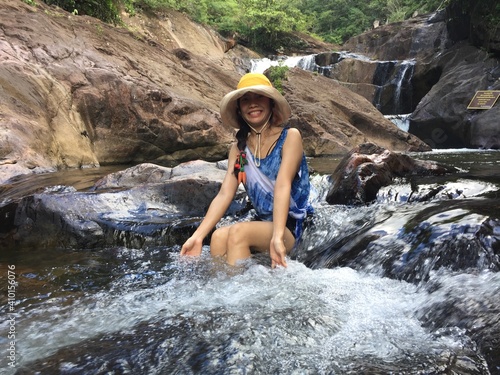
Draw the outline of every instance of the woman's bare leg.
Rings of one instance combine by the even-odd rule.
[[[245,222],[237,223],[227,227],[223,227],[218,229],[213,233],[211,241],[211,252],[212,256],[225,256],[228,264],[235,265],[237,261],[249,258],[251,255],[251,249],[262,252],[268,252],[273,231],[273,223],[262,221]],[[287,228],[285,231],[285,243],[288,253],[293,247],[295,240],[291,232]]]

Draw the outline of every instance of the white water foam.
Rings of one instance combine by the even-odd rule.
[[[415,313],[421,304],[429,296],[408,283],[362,274],[348,268],[312,270],[295,261],[289,261],[289,267],[274,270],[250,261],[237,272],[230,273],[226,267],[214,265],[204,248],[204,255],[198,259],[180,258],[164,268],[171,278],[161,285],[145,288],[130,282],[132,278],[123,278],[108,292],[99,292],[67,304],[56,298],[19,316],[18,324],[20,340],[17,348],[23,362],[47,357],[60,348],[78,343],[105,333],[131,331],[138,323],[156,319],[168,320],[180,317],[197,321],[201,327],[209,320],[226,320],[217,331],[202,332],[209,341],[224,335],[239,335],[249,342],[232,348],[249,361],[254,357],[271,356],[286,369],[290,356],[303,362],[306,368],[327,368],[332,361],[339,363],[354,356],[371,356],[387,360],[400,358],[412,353],[425,353],[450,348],[460,344],[452,340],[436,339],[420,325]]]

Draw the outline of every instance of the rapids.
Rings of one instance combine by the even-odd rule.
[[[0,257],[2,289],[8,288],[7,266],[15,266],[16,299],[12,309],[3,296],[1,314],[15,319],[15,366],[10,366],[8,358],[10,323],[4,318],[0,323],[0,373],[5,374],[125,374],[441,374],[500,374],[500,273],[500,177],[499,153],[495,151],[455,151],[417,155],[450,163],[464,170],[459,175],[436,179],[402,180],[380,191],[377,202],[360,207],[325,204],[324,199],[330,182],[325,170],[331,170],[327,160],[313,160],[316,216],[313,224],[306,229],[304,239],[290,256],[288,268],[271,269],[266,255],[258,255],[234,268],[211,258],[207,246],[200,258],[179,258],[179,245],[141,248],[112,247],[91,251],[50,249],[42,253],[32,250],[2,252]],[[418,199],[437,186],[442,187],[432,200]]]

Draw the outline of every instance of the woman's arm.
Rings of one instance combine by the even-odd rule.
[[[272,262],[272,267],[279,265],[287,267],[285,258],[287,251],[291,246],[290,244],[285,244],[285,229],[289,210],[292,182],[298,172],[302,160],[303,152],[302,138],[298,129],[290,128],[282,150],[282,161],[277,178],[274,191],[273,220],[273,234],[270,245],[270,254]]]
[[[236,144],[233,144],[230,151],[228,161],[228,168],[220,189],[218,193],[211,203],[204,218],[199,226],[189,239],[183,244],[180,255],[190,255],[199,256],[201,253],[203,240],[219,221],[227,210],[235,196],[238,186],[238,182],[234,174],[234,165],[238,151]]]

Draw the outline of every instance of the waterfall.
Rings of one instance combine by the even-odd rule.
[[[321,66],[316,63],[317,54],[309,54],[311,55],[299,56],[277,56],[269,58],[255,59],[251,59],[251,72],[262,73],[271,66],[277,66],[281,64],[290,67],[298,67],[304,70],[315,72],[316,71],[323,75],[323,71],[330,71],[331,67],[329,66]],[[349,58],[358,59],[364,61],[371,61],[368,57],[346,51],[334,52],[337,55],[336,62],[340,62],[341,60]]]
[[[317,66],[315,63],[315,55],[299,56],[292,56],[290,57],[282,56],[274,58],[252,59],[251,62],[251,72],[258,73],[263,73],[267,69],[272,66],[277,66],[281,65],[289,67],[289,68],[296,67],[306,70],[314,71]]]
[[[384,92],[384,88],[392,75],[396,64],[396,62],[392,61],[386,61],[382,62],[378,62],[375,72],[373,76],[373,84],[376,88],[372,103],[379,111],[383,112],[382,96]]]
[[[251,60],[251,72],[263,73],[267,69],[272,66],[277,66],[281,65],[291,67],[297,67],[307,71],[316,72],[327,77],[334,79],[339,79],[336,75],[334,67],[339,66],[342,60],[351,59],[359,60],[371,64],[376,64],[372,82],[348,82],[355,84],[371,84],[375,86],[375,91],[372,97],[367,97],[379,111],[386,115],[393,115],[409,113],[413,110],[411,78],[412,80],[415,64],[415,60],[391,61],[376,61],[362,55],[348,52],[349,51],[342,51],[325,54],[321,54],[322,59],[317,58],[321,55],[315,54],[303,56],[282,56],[270,58],[256,59]]]
[[[316,55],[312,54],[314,55],[311,55],[305,56],[298,60],[296,66],[304,70],[312,71],[316,71],[320,67],[316,64],[315,59]]]
[[[406,60],[400,63],[397,74],[394,79],[395,87],[394,95],[393,97],[394,113],[397,114],[405,113],[405,109],[407,112],[412,106],[412,94],[411,79],[413,75],[415,64],[415,60]]]
[[[415,60],[405,60],[403,61],[379,61],[373,79],[373,83],[376,87],[375,95],[372,102],[378,110],[387,115],[397,115],[411,112],[413,108],[411,79],[414,71]]]

